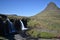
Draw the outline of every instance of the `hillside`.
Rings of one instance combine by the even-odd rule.
[[[28,27],[31,27],[32,28],[31,31],[28,31],[28,34],[31,35],[32,37],[47,37],[48,38],[48,37],[52,37],[52,36],[56,37],[57,36],[59,35],[60,38],[60,8],[57,7],[57,5],[55,3],[51,2],[47,6],[41,13],[39,13],[37,15],[30,17],[30,19],[28,23]],[[40,34],[40,36],[38,36]],[[32,36],[33,35],[33,36]]]

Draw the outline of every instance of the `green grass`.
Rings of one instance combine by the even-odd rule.
[[[45,32],[40,32],[34,29],[33,29],[29,31],[27,31],[27,34],[31,36],[33,38],[52,38],[56,37],[56,34],[55,33]]]
[[[40,26],[40,23],[38,21],[34,20],[31,20],[27,22],[27,26],[33,28],[37,26]]]
[[[54,7],[53,10],[51,9],[51,10],[46,10],[46,9],[40,13],[39,13],[36,15],[35,16],[32,16],[30,17],[31,20],[30,20],[27,22],[28,27],[31,27],[32,28],[33,27],[33,30],[34,28],[37,28],[35,29],[36,32],[36,29],[37,29],[39,28],[42,27],[43,30],[44,28],[50,30],[51,30],[50,33],[42,32],[42,33],[39,33],[39,32],[36,33],[37,35],[40,34],[41,37],[46,37],[46,38],[49,38],[49,37],[54,37],[54,33],[56,33],[56,35],[60,34],[60,9],[57,8],[54,10]],[[57,33],[56,32],[53,33],[52,31],[54,30],[54,31],[57,31]],[[33,33],[35,35],[35,33]],[[32,33],[31,34],[32,35]],[[39,31],[39,30],[38,31]],[[29,32],[30,32],[30,31]],[[38,33],[38,34],[37,33]]]
[[[38,36],[38,31],[33,29],[28,31],[27,30],[27,34],[31,36],[29,37],[37,38]]]
[[[53,33],[44,32],[40,32],[39,37],[44,38],[53,38],[57,36]]]

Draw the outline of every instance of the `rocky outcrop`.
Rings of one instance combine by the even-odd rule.
[[[23,35],[26,36],[25,32],[22,32],[21,28],[21,24],[20,21],[21,19],[25,27],[27,27],[27,18],[15,19],[11,19],[5,15],[1,14],[0,17],[0,35],[6,37],[4,38],[9,38],[7,39],[12,38],[13,40],[14,35],[19,34],[23,39]],[[16,30],[16,32],[11,34],[9,32],[8,21],[6,20],[7,18],[13,23]]]

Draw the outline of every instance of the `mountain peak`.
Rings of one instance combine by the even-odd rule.
[[[57,5],[53,2],[51,2],[47,5],[46,9],[49,10],[57,10],[58,9]]]
[[[56,5],[54,2],[50,2],[49,5],[52,5],[50,4],[55,5]]]

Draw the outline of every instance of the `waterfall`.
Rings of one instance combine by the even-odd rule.
[[[21,25],[21,29],[23,30],[27,30],[29,28],[25,28],[25,27],[22,21],[20,19]]]
[[[8,25],[9,29],[9,33],[17,32],[16,31],[14,27],[14,24],[7,18]]]

